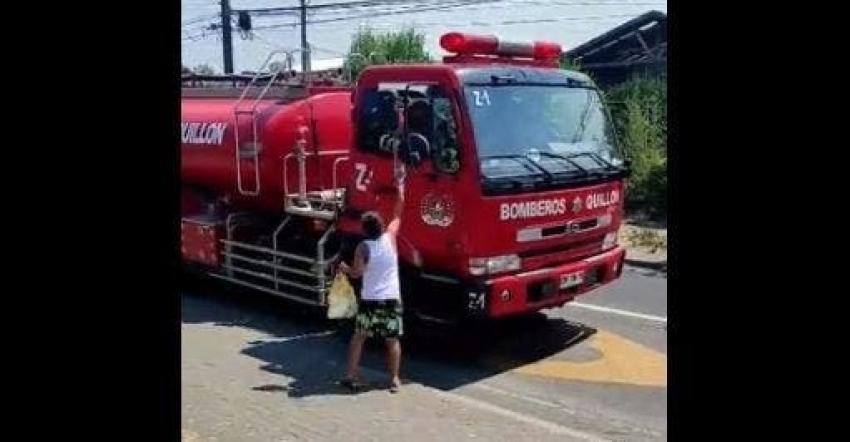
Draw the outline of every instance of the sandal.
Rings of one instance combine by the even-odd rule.
[[[353,392],[359,391],[365,385],[355,380],[348,378],[343,379],[338,382],[342,386],[347,388]]]
[[[389,389],[390,393],[395,394],[399,392],[401,387],[401,384],[399,383],[397,384],[393,382],[392,384],[391,382]]]

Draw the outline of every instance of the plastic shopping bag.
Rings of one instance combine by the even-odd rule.
[[[335,277],[330,288],[328,299],[328,319],[340,319],[351,318],[355,316],[357,312],[357,301],[353,288],[345,275],[340,272]]]

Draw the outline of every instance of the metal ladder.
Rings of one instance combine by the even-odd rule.
[[[292,64],[292,51],[282,50],[273,50],[268,56],[247,85],[234,105],[234,119],[236,127],[234,129],[237,190],[241,195],[250,196],[258,196],[261,188],[259,166],[259,155],[262,148],[258,135],[257,109],[260,103],[283,70],[291,70]],[[275,56],[281,54],[285,54],[285,62],[284,67],[275,71],[264,87],[247,109],[241,106],[251,89],[255,86],[263,71],[270,63]],[[248,116],[250,120],[251,130],[247,141],[240,143],[240,116]],[[250,160],[250,167],[253,171],[254,180],[253,188],[246,186],[243,177],[243,163],[245,159]]]

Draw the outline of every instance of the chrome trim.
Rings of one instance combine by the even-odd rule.
[[[555,267],[546,267],[548,268],[544,268],[526,272],[522,273],[518,273],[514,275],[513,276],[521,278],[524,277],[536,276],[540,274],[549,273],[553,271]]]
[[[238,247],[260,252],[268,253],[272,255],[312,264],[319,264],[324,265],[328,263],[324,262],[317,262],[313,259],[278,251],[264,247],[256,246],[235,241],[231,241],[222,239],[221,242],[226,245],[234,247]]]
[[[268,267],[274,269],[275,273],[272,276],[276,279],[278,278],[277,274],[277,270],[291,273],[307,277],[316,278],[316,274],[302,270],[286,266],[275,264],[271,262],[246,257],[242,255],[225,252],[222,252],[222,255],[233,258],[231,260],[239,260],[253,264]]]
[[[289,281],[286,280],[276,279],[271,275],[265,273],[257,272],[240,267],[231,265],[224,265],[223,268],[236,272],[242,273],[281,284],[286,285],[308,291],[317,292],[323,292],[324,290],[317,287],[313,287]]]
[[[457,284],[460,282],[458,279],[454,278],[430,274],[422,272],[420,275],[422,278],[429,279],[435,281],[448,283],[453,284]]]
[[[588,232],[607,227],[611,225],[611,219],[603,223],[603,219],[612,217],[608,213],[598,216],[585,218],[581,219],[571,220],[563,224],[550,224],[533,226],[518,230],[516,237],[516,241],[521,243],[552,239],[575,234]],[[559,227],[564,226],[566,230],[562,233],[545,236],[542,235],[542,230],[548,228]],[[579,230],[578,225],[591,220],[596,220],[596,224],[592,227]]]
[[[247,282],[242,280],[211,272],[207,275],[220,279],[228,281],[232,283],[248,287],[257,290],[272,294],[281,297],[301,303],[316,306],[325,306],[325,304],[320,304],[319,302],[285,293]]]

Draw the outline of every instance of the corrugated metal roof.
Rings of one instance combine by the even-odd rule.
[[[581,45],[566,52],[564,57],[577,62],[586,69],[592,69],[597,66],[602,67],[625,66],[662,62],[666,63],[667,47],[667,15],[658,11],[649,11]]]

